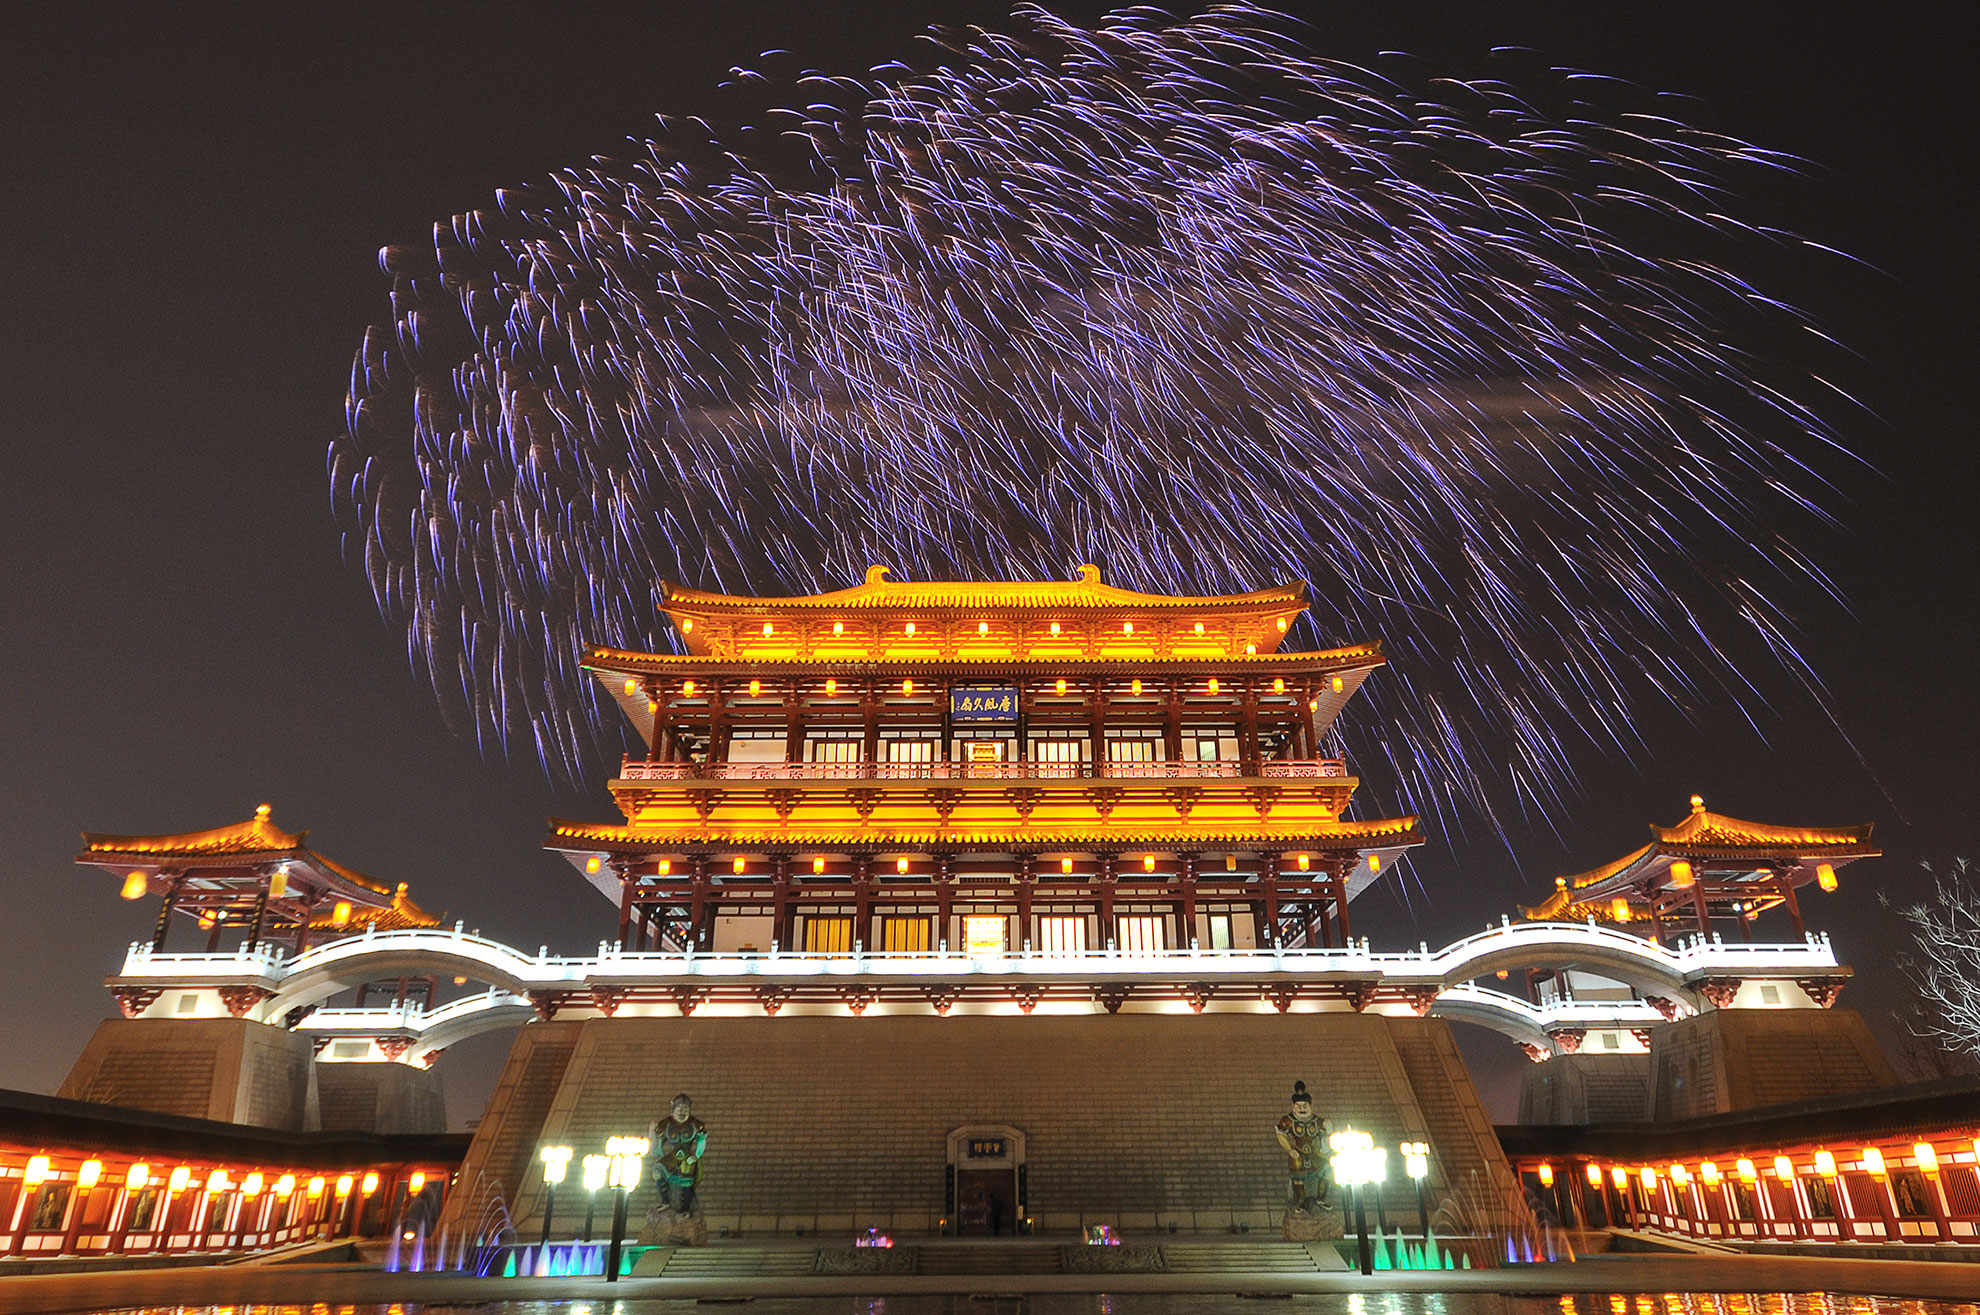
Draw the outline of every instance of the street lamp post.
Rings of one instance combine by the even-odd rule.
[[[597,1191],[606,1185],[610,1170],[610,1160],[604,1155],[593,1154],[582,1157],[582,1183],[587,1192],[587,1204],[582,1239],[586,1243],[592,1242],[596,1197]]]
[[[1359,1270],[1364,1275],[1373,1275],[1373,1265],[1364,1201],[1360,1188],[1366,1184],[1378,1184],[1386,1174],[1386,1148],[1374,1147],[1371,1135],[1348,1127],[1329,1136],[1329,1144],[1333,1151],[1330,1161],[1335,1180],[1349,1188],[1353,1200],[1357,1233]]]
[[[1424,1182],[1428,1171],[1428,1145],[1424,1142],[1405,1142],[1398,1148],[1404,1157],[1406,1174],[1413,1181],[1419,1216],[1419,1224],[1422,1235],[1427,1240],[1430,1233],[1428,1221]]]
[[[606,1150],[611,1163],[610,1184],[615,1192],[612,1236],[607,1258],[605,1278],[610,1282],[616,1282],[619,1276],[629,1197],[640,1181],[643,1159],[650,1147],[650,1140],[644,1137],[616,1137],[608,1139]]]
[[[539,1247],[547,1247],[551,1235],[557,1186],[565,1180],[568,1164],[574,1153],[570,1146],[545,1146],[540,1152],[546,1191],[545,1211]]]

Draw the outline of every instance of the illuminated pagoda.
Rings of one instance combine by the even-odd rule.
[[[1168,597],[1109,587],[1089,565],[1076,582],[893,583],[875,566],[859,587],[804,597],[750,599],[668,586],[663,607],[688,649],[684,656],[592,649],[587,663],[650,746],[609,784],[623,824],[555,823],[550,841],[618,905],[622,948],[810,954],[963,952],[971,957],[1347,946],[1350,900],[1421,836],[1414,818],[1347,820],[1356,779],[1320,749],[1347,700],[1384,659],[1375,644],[1308,652],[1281,652],[1286,631],[1307,605],[1303,583],[1224,597]],[[1102,994],[1111,1013],[1137,992],[1118,983]],[[1030,985],[1013,997],[1027,1012],[1047,996]],[[1056,991],[1091,999],[1093,984],[1067,980]],[[961,992],[939,1005],[984,1003]]]
[[[1836,890],[1838,869],[1851,861],[1880,855],[1871,840],[1873,826],[1799,827],[1745,821],[1709,811],[1700,796],[1691,797],[1691,813],[1674,827],[1651,825],[1652,842],[1613,861],[1583,873],[1557,878],[1555,892],[1541,905],[1521,907],[1528,920],[1650,922],[1654,939],[1663,939],[1667,928],[1710,934],[1717,920],[1731,920],[1742,940],[1751,940],[1755,918],[1774,909],[1784,909],[1798,938],[1807,932],[1796,891],[1812,884],[1822,891]]]
[[[247,821],[199,832],[140,836],[85,833],[77,864],[102,868],[120,878],[125,900],[160,899],[151,938],[131,946],[123,971],[108,982],[122,1017],[104,1020],[62,1084],[61,1097],[296,1131],[354,1127],[417,1131],[445,1128],[438,1075],[391,1063],[316,1065],[315,1058],[395,1059],[412,1045],[391,1023],[338,1041],[338,1053],[323,1055],[329,1041],[297,1027],[310,1009],[291,1009],[278,996],[284,970],[307,953],[371,934],[431,930],[440,920],[409,899],[407,885],[380,883],[308,847],[308,834],[277,828],[265,803]],[[357,984],[358,1003],[378,992],[416,1009],[432,1002],[438,978],[400,969],[380,981]],[[201,934],[195,947],[168,945],[174,925],[191,923]]]
[[[85,833],[77,863],[102,868],[124,878],[121,893],[127,901],[162,896],[151,948],[165,950],[174,913],[206,932],[206,951],[217,951],[225,938],[236,938],[245,950],[272,943],[301,954],[314,936],[339,935],[371,926],[383,930],[436,927],[438,920],[407,898],[407,885],[386,886],[307,848],[307,832],[289,833],[273,825],[270,806],[263,804],[248,821],[200,832],[150,836]]]

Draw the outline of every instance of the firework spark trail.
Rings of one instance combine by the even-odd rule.
[[[1086,560],[1130,588],[1221,592],[1304,576],[1318,599],[1304,641],[1385,638],[1396,661],[1361,723],[1386,728],[1363,745],[1416,807],[1493,817],[1559,799],[1585,747],[1630,748],[1638,709],[1715,691],[1751,711],[1775,684],[1825,703],[1784,600],[1833,591],[1791,536],[1822,526],[1836,496],[1817,472],[1842,449],[1798,391],[1760,381],[1741,342],[1809,326],[1717,262],[1727,248],[1793,240],[1728,218],[1730,179],[1794,163],[1653,114],[1612,113],[1581,99],[1612,84],[1558,71],[1549,87],[1434,81],[1434,97],[1310,54],[1276,15],[1230,6],[1186,23],[1139,11],[1086,30],[1022,9],[1017,34],[945,33],[937,72],[798,81],[850,98],[768,116],[799,160],[752,161],[696,120],[677,123],[633,164],[593,163],[435,228],[431,254],[388,248],[393,323],[368,334],[354,364],[346,434],[331,446],[331,481],[350,547],[435,688],[495,743],[529,742],[552,773],[577,777],[619,731],[578,666],[586,642],[664,648],[655,582],[770,594],[841,586],[878,561],[905,578],[1061,577]]]

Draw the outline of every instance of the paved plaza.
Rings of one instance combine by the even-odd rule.
[[[1763,1315],[1768,1311],[1877,1311],[1856,1298],[1873,1296],[1958,1303],[1950,1307],[1903,1305],[1904,1311],[1979,1311],[1980,1266],[1958,1263],[1721,1255],[1601,1255],[1576,1263],[1455,1272],[1297,1273],[1271,1269],[1188,1273],[1049,1274],[1025,1273],[817,1275],[766,1274],[668,1278],[486,1278],[449,1274],[390,1274],[358,1265],[234,1266],[15,1276],[0,1280],[0,1315],[168,1307],[487,1305],[558,1303],[694,1303],[750,1301],[753,1309],[847,1309],[894,1315],[941,1311],[1128,1311],[1185,1312],[1254,1308],[1249,1301],[1293,1298],[1298,1309],[1342,1310],[1350,1315],[1463,1315],[1525,1307],[1509,1298],[1549,1299],[1560,1312]],[[1787,1294],[1828,1294],[1838,1301],[1796,1304]],[[1706,1294],[1743,1294],[1734,1305],[1704,1300]],[[735,1248],[738,1262],[754,1258],[758,1248]]]

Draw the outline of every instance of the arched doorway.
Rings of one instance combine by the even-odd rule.
[[[1028,1191],[1024,1132],[1008,1125],[968,1125],[950,1132],[947,1145],[947,1212],[953,1233],[960,1236],[993,1236],[1019,1234],[1027,1217]]]

